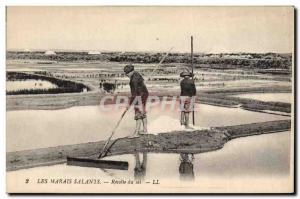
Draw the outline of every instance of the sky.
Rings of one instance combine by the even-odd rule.
[[[98,6],[90,7],[15,7],[8,6],[6,16],[7,23],[6,27],[7,49],[27,49],[31,50],[38,49],[53,50],[57,49],[72,50],[126,51],[168,51],[171,47],[176,52],[190,52],[190,35],[194,36],[194,51],[203,53],[246,52],[263,53],[267,52],[290,53],[294,51],[294,7],[288,7],[102,7]]]

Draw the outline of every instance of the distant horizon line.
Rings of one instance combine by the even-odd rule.
[[[6,49],[6,51],[25,51],[23,52],[30,51],[34,52],[37,51],[43,51],[66,52],[87,52],[91,51],[102,52],[128,52],[147,53],[165,53],[168,51],[158,51],[160,50],[154,51],[149,50],[151,51],[143,50],[145,51],[139,50],[134,51],[132,50],[103,50],[87,49],[83,49],[79,50],[75,49],[25,49],[27,48],[23,49],[11,48],[13,49]],[[265,54],[269,53],[280,54],[293,54],[293,52],[248,52],[244,51],[243,53],[242,51],[236,52],[207,52],[195,51],[192,53],[203,54],[242,54],[240,53],[249,54]],[[169,53],[190,53],[190,51],[172,51]]]

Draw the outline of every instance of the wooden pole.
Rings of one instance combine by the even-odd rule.
[[[116,131],[116,130],[121,122],[124,116],[128,110],[129,109],[126,109],[121,116],[121,117],[118,122],[114,129],[113,130],[110,136],[105,143],[104,146],[101,151],[98,157],[98,158],[102,158],[105,153],[108,149],[106,147],[112,138]]]
[[[191,66],[192,76],[192,80],[194,80],[194,75],[193,60],[193,36],[191,36]],[[192,120],[194,126],[195,124],[195,117],[194,106],[193,108],[192,115]]]
[[[191,36],[191,69],[193,75],[193,36]]]

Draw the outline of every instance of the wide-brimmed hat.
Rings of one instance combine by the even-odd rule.
[[[187,76],[192,77],[192,74],[190,72],[184,71],[180,73],[180,77],[184,77]]]
[[[130,64],[128,66],[127,64],[124,68],[124,72],[127,74],[133,71],[134,70],[134,66]]]

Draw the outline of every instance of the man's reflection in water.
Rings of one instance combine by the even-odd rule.
[[[180,167],[179,165],[180,180],[186,181],[190,181],[194,180],[194,172],[193,167],[194,155],[192,154],[185,153],[181,153],[180,156]]]
[[[134,154],[136,163],[134,170],[134,176],[135,180],[139,180],[144,181],[144,180],[146,173],[147,157],[147,153],[144,152],[143,155],[143,159],[141,164],[139,153],[136,153]]]

